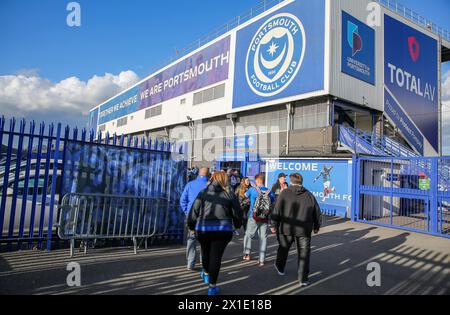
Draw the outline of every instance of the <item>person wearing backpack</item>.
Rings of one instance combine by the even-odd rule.
[[[259,241],[259,255],[258,266],[263,267],[265,263],[267,247],[267,238],[269,234],[269,217],[273,206],[274,196],[268,188],[264,186],[265,178],[265,174],[260,174],[255,177],[256,185],[249,190],[246,195],[250,200],[250,210],[246,233],[244,239],[244,261],[251,261],[251,253],[252,241],[258,233]]]
[[[218,172],[213,175],[209,184],[205,190],[201,191],[194,203],[189,213],[187,223],[190,231],[194,229],[201,247],[203,270],[200,277],[209,285],[208,295],[219,295],[220,289],[216,286],[222,262],[222,258],[226,248],[233,238],[233,230],[241,228],[242,224],[242,211],[236,196],[229,188],[228,179],[225,172]]]

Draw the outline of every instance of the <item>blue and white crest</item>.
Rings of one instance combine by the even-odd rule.
[[[280,93],[289,86],[292,81],[296,76],[302,64],[305,52],[306,41],[304,28],[300,20],[294,15],[287,13],[283,13],[272,17],[264,23],[256,33],[252,40],[247,54],[246,67],[247,82],[255,94],[265,97],[269,97]]]

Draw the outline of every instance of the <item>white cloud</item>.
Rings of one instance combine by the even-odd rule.
[[[23,68],[25,69],[21,69],[15,73],[16,75],[31,76],[38,76],[39,74],[39,69],[37,68],[33,68],[29,69],[27,68]]]
[[[8,116],[23,117],[32,117],[36,114],[41,117],[45,113],[50,116],[58,116],[62,113],[77,116],[81,122],[82,116],[86,116],[91,108],[135,83],[139,80],[138,76],[132,71],[124,71],[117,75],[107,73],[102,76],[95,76],[87,81],[83,81],[76,77],[71,77],[56,83],[52,82],[45,78],[41,77],[36,73],[22,73],[15,75],[0,76],[0,103],[1,113]]]
[[[450,102],[450,70],[444,74],[442,84],[442,96],[443,102]]]

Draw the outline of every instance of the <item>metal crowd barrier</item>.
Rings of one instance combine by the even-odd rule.
[[[74,257],[75,242],[78,240],[84,242],[84,246],[85,255],[87,252],[87,243],[94,240],[94,244],[99,240],[132,240],[134,247],[134,253],[137,254],[138,244],[138,240],[141,240],[140,246],[145,240],[145,247],[147,250],[147,243],[148,239],[158,236],[163,236],[167,233],[169,225],[169,217],[170,205],[168,200],[164,198],[157,198],[107,195],[89,194],[66,194],[62,200],[59,224],[57,225],[59,238],[66,241],[70,241],[70,256]]]

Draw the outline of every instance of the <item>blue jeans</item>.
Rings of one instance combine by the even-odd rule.
[[[258,233],[259,241],[259,262],[265,262],[267,247],[267,238],[269,234],[269,227],[268,223],[256,222],[253,218],[249,218],[247,225],[247,228],[244,240],[244,255],[250,255],[251,253],[252,241]]]
[[[187,240],[187,252],[186,250],[187,266],[189,268],[194,268],[196,264],[197,248],[197,238],[194,232],[189,231],[188,233]]]

